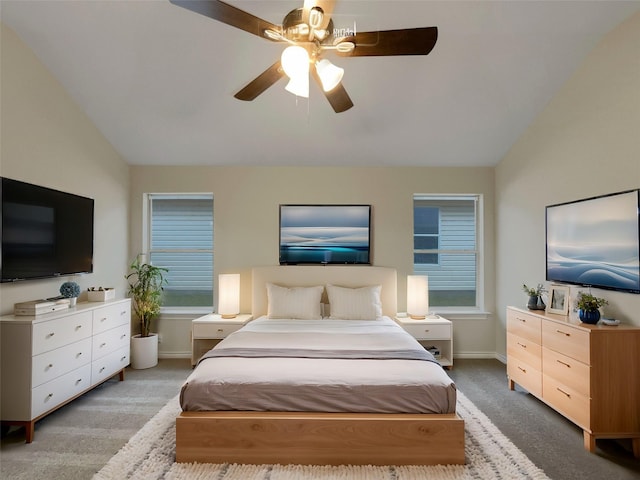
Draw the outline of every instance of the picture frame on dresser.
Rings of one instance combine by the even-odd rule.
[[[568,286],[552,285],[549,290],[549,298],[546,309],[546,312],[554,314],[564,315],[568,315],[569,307],[569,303],[570,291]]]

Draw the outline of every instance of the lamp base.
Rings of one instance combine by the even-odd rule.
[[[420,320],[427,318],[426,317],[426,315],[421,315],[423,316],[417,315],[408,314],[411,319]]]
[[[237,316],[237,314],[221,314],[221,318],[224,319],[229,319],[236,318]]]

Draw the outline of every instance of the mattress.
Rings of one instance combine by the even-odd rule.
[[[319,320],[275,319],[260,317],[228,336],[203,357],[181,388],[180,401],[183,411],[213,411],[224,410],[259,411],[383,413],[454,413],[456,404],[456,385],[432,356],[410,335],[388,317],[366,320],[323,319]]]

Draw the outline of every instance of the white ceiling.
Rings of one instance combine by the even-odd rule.
[[[437,44],[429,56],[328,58],[346,70],[343,84],[356,106],[344,113],[335,114],[319,89],[312,85],[309,101],[284,92],[284,78],[252,102],[237,101],[232,95],[278,59],[283,46],[178,7],[164,0],[117,0],[25,1],[1,0],[0,18],[30,47],[127,162],[139,165],[208,165],[495,166],[604,35],[640,8],[640,1],[459,1],[339,0],[334,11],[335,28],[354,26],[360,31],[436,26],[440,29]],[[233,5],[278,25],[287,12],[302,5],[302,0],[254,1],[228,0]]]

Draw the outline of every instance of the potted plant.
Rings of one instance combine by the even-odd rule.
[[[596,324],[600,318],[600,313],[599,308],[605,305],[608,305],[608,301],[603,298],[596,297],[590,293],[579,292],[576,301],[576,306],[578,309],[578,317],[583,323]]]
[[[542,293],[546,291],[540,282],[535,288],[529,287],[525,284],[522,285],[523,290],[529,297],[527,308],[531,310],[544,310],[546,307],[542,299]]]
[[[80,288],[78,284],[74,282],[69,281],[63,283],[60,288],[60,294],[65,298],[69,299],[70,306],[76,306],[77,298],[80,294]]]
[[[165,274],[169,271],[165,268],[159,267],[143,262],[139,253],[129,267],[131,271],[125,278],[129,281],[128,293],[132,300],[133,310],[140,323],[140,334],[132,336],[131,363],[132,368],[143,369],[157,365],[158,338],[157,334],[151,332],[151,321],[159,315],[163,299],[162,295],[163,287],[167,282]]]

